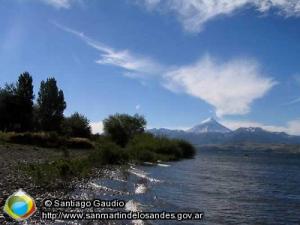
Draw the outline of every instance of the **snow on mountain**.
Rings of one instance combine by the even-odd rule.
[[[195,126],[187,131],[187,132],[192,133],[198,134],[205,133],[227,133],[231,132],[231,130],[219,123],[213,118],[208,118],[200,123],[200,124]]]

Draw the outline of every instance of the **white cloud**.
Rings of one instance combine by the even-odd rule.
[[[103,51],[103,54],[101,55],[101,59],[95,61],[99,64],[104,64],[117,66],[130,71],[135,71],[136,73],[149,74],[155,74],[161,70],[160,66],[151,60],[141,56],[137,56],[133,54],[128,50],[114,51],[116,50],[111,49],[108,51]]]
[[[297,99],[294,99],[291,101],[287,103],[283,104],[284,105],[292,105],[300,102],[300,98],[295,98]]]
[[[77,0],[41,0],[41,1],[50,5],[56,8],[61,9],[59,8],[67,9],[71,7],[72,3],[79,1]]]
[[[91,122],[90,125],[92,129],[92,133],[95,134],[99,133],[99,134],[103,133],[103,122],[101,121],[99,122]]]
[[[285,132],[289,134],[296,135],[300,135],[300,119],[296,120],[294,120],[287,122],[287,124],[283,126],[268,125],[266,124],[260,123],[253,121],[244,121],[226,120],[220,121],[223,125],[233,130],[237,129],[241,127],[260,127],[266,130],[274,132]]]
[[[263,97],[276,83],[261,72],[257,63],[252,60],[234,60],[224,63],[218,63],[210,57],[206,56],[193,65],[181,67],[167,73],[164,78],[166,79],[165,86],[172,91],[176,91],[183,92],[203,100],[215,107],[217,116],[239,114],[245,114],[249,112],[251,103],[256,99]]]
[[[143,4],[149,9],[154,9],[165,10],[175,12],[175,14],[182,23],[185,29],[192,32],[198,32],[202,30],[204,24],[208,21],[220,16],[227,16],[232,14],[238,10],[250,6],[254,8],[258,11],[264,13],[274,9],[281,15],[286,16],[284,17],[296,16],[296,17],[300,16],[300,0],[142,0]]]
[[[256,99],[263,97],[276,83],[272,79],[267,77],[260,71],[257,63],[252,60],[232,60],[225,63],[217,62],[208,56],[204,57],[195,64],[188,66],[184,66],[174,69],[174,66],[165,67],[151,59],[144,56],[138,56],[127,50],[116,50],[92,39],[81,32],[69,28],[56,23],[52,23],[61,29],[78,37],[87,44],[100,52],[101,57],[96,63],[119,67],[125,70],[123,75],[134,79],[146,78],[153,75],[157,75],[156,79],[162,82],[167,89],[177,92],[183,92],[203,100],[215,107],[218,116],[233,114],[245,114],[249,112],[251,103]]]
[[[300,135],[300,119],[296,120],[295,120],[288,122],[287,130],[286,132],[293,134],[295,134]]]
[[[130,51],[126,49],[124,50],[116,50],[110,47],[109,47],[102,43],[94,40],[87,36],[83,33],[66,27],[54,22],[51,22],[56,26],[61,29],[78,37],[84,41],[87,44],[100,52],[100,59],[96,60],[96,63],[104,65],[108,65],[115,66],[119,67],[127,71],[124,75],[135,78],[140,77],[145,77],[145,75],[156,75],[164,71],[164,67],[158,63],[151,59],[140,55],[134,54]]]
[[[191,128],[187,126],[182,126],[178,125],[180,126],[169,125],[171,126],[167,125],[163,126],[159,125],[150,125],[146,128],[149,129],[163,129],[176,130],[180,130],[185,131],[189,129]]]
[[[300,103],[300,97],[297,97],[291,100],[286,103],[283,104],[283,106],[287,105],[291,105],[295,104]],[[293,84],[295,81],[297,85],[300,85],[300,76],[299,74],[295,74],[294,76],[293,74]]]

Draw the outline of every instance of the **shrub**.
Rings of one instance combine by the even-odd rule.
[[[66,134],[72,137],[78,137],[89,138],[91,135],[91,129],[89,120],[83,115],[82,115],[78,113],[74,113],[69,117],[65,118],[63,124],[63,129]]]
[[[3,132],[0,131],[0,143],[3,142],[8,142],[9,141],[9,137],[11,133]]]
[[[61,137],[56,133],[54,132],[50,132],[52,133],[10,133],[9,135],[8,142],[19,144],[28,145],[37,145],[35,146],[54,148],[58,147],[63,146],[65,142],[65,138]]]
[[[89,139],[85,138],[71,138],[67,140],[67,144],[66,144],[68,148],[75,149],[90,149],[94,148],[94,145],[93,144]]]
[[[104,133],[111,138],[114,142],[124,148],[127,144],[135,135],[143,133],[145,129],[146,123],[147,123],[144,117],[136,114],[137,115],[132,116],[125,114],[117,114],[109,116],[107,119],[104,120]]]
[[[120,164],[128,161],[128,155],[125,150],[121,148],[117,145],[114,143],[107,141],[108,142],[103,142],[97,146],[97,147],[89,156],[89,161],[93,163],[96,166],[111,164]]]
[[[196,152],[196,151],[193,145],[186,141],[182,140],[175,140],[176,143],[180,149],[182,153],[182,157],[185,158],[193,158],[195,156]]]
[[[7,142],[18,144],[29,145],[33,145],[41,147],[50,148],[60,148],[85,149],[90,149],[95,148],[93,144],[89,139],[85,138],[72,138],[68,139],[64,137],[59,135],[55,132],[52,132],[48,133],[9,133],[5,135],[1,135],[0,136],[0,140],[2,136],[3,138],[5,137]]]
[[[128,150],[130,154],[133,159],[150,161],[165,160],[177,160],[183,157],[183,153],[177,142],[164,137],[156,137],[151,134],[147,133],[148,134],[143,134],[135,136],[130,142],[128,146]]]
[[[57,185],[57,181],[65,183],[70,182],[67,178],[76,176],[77,177],[85,176],[89,174],[91,168],[90,164],[88,160],[83,158],[84,159],[74,159],[70,160],[62,159],[49,163],[35,164],[29,164],[24,167],[25,171],[30,175],[37,184],[42,185]]]

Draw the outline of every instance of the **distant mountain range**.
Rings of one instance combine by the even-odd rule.
[[[231,130],[219,123],[214,119],[213,118],[209,118],[205,120],[201,123],[202,124],[197,125],[192,128],[188,130],[187,131],[187,132],[196,134],[209,133],[230,133],[231,131]]]
[[[240,128],[233,131],[218,122],[214,118],[210,118],[197,125],[192,128],[185,131],[181,130],[174,130],[162,128],[160,129],[151,129],[147,131],[159,136],[166,136],[170,138],[177,138],[186,140],[196,145],[205,144],[231,144],[250,143],[273,144],[300,144],[300,136],[289,135],[283,132],[270,132],[258,127]]]

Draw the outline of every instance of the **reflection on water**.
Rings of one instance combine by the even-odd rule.
[[[300,156],[293,155],[258,152],[220,151],[200,151],[195,159],[165,164],[161,166],[143,166],[137,167],[133,166],[126,172],[120,173],[113,179],[103,179],[97,180],[92,183],[95,187],[92,192],[96,198],[111,199],[119,198],[127,201],[126,209],[130,209],[146,211],[204,211],[206,217],[202,222],[188,221],[184,222],[164,221],[151,221],[151,224],[163,225],[168,224],[204,224],[208,225],[231,224],[300,224]],[[142,221],[131,221],[130,224],[148,224]],[[125,221],[121,224],[128,224],[130,221]]]

